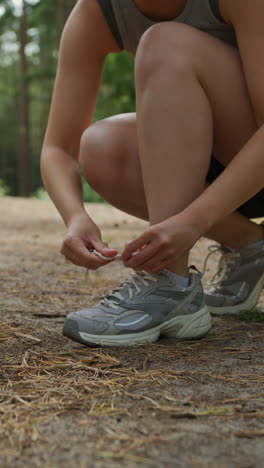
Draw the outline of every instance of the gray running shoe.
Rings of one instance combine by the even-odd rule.
[[[237,314],[241,312],[252,310],[257,304],[261,291],[264,286],[264,240],[239,249],[233,249],[222,246],[210,246],[215,248],[209,255],[218,250],[222,255],[219,262],[217,272],[211,282],[214,285],[209,289],[205,291],[205,298],[210,312],[217,315],[228,314]]]
[[[88,345],[115,346],[129,346],[155,342],[161,335],[182,339],[192,339],[204,337],[211,328],[211,319],[204,301],[204,295],[199,273],[191,273],[189,287],[179,289],[170,279],[170,272],[165,271],[157,275],[145,272],[133,273],[121,286],[116,288],[92,308],[69,314],[64,325],[63,334],[73,340]]]

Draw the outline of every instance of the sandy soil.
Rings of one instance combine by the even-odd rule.
[[[202,341],[180,342],[164,339],[153,345],[127,349],[123,348],[92,349],[77,344],[63,337],[61,331],[64,317],[70,312],[92,304],[128,274],[118,262],[97,272],[86,275],[83,270],[66,263],[58,253],[64,228],[51,203],[41,201],[6,198],[0,200],[1,227],[0,238],[0,467],[25,468],[145,467],[174,467],[243,468],[264,467],[264,322],[260,315],[251,320],[231,317],[213,319],[213,331]],[[88,209],[112,245],[121,249],[125,242],[144,229],[144,223],[127,216],[108,206],[92,205]],[[203,240],[194,248],[192,262],[201,268],[209,242]],[[211,275],[218,261],[216,257],[209,263],[207,275]],[[259,307],[264,308],[263,295]]]

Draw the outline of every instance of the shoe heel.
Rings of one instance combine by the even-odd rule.
[[[170,321],[170,322],[167,326],[163,328],[161,334],[171,338],[176,338],[182,340],[188,340],[201,338],[207,335],[207,334],[211,329],[211,316],[206,305],[204,307],[194,314],[185,316],[176,317]]]
[[[199,311],[199,315],[195,314],[192,321],[191,320],[182,328],[178,334],[178,339],[198,339],[206,336],[212,327],[211,316],[206,306]]]

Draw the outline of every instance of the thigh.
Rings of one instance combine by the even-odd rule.
[[[243,69],[239,55],[237,51],[231,47],[221,43],[223,55],[217,54],[213,56],[209,71],[207,63],[201,73],[207,77],[204,82],[208,84],[208,94],[211,102],[214,125],[213,153],[214,155],[211,160],[210,168],[207,177],[207,181],[211,183],[223,172],[225,168],[257,130],[256,120],[250,100]],[[238,209],[239,212],[248,218],[256,218],[264,215],[264,190],[262,190],[240,207]]]
[[[244,72],[239,53],[237,49],[207,34],[196,31],[201,33],[201,41],[196,43],[198,65],[197,63],[198,76],[208,96],[211,105],[213,121],[213,153],[216,159],[221,162],[226,167],[245,144],[257,130],[256,119],[253,110],[248,91]]]
[[[258,127],[249,95],[243,68],[238,51],[230,46],[223,43],[213,38],[209,38],[207,51],[208,59],[204,64],[201,61],[200,68],[200,76],[205,78],[203,82],[206,88],[211,104],[214,128],[213,149],[213,154],[207,179],[210,184],[222,173],[225,168],[257,130]],[[242,206],[237,209],[240,213],[249,218],[256,218],[264,215],[264,189],[249,200]],[[212,52],[215,46],[215,53]]]
[[[157,70],[162,70],[163,75],[175,73],[175,92],[178,92],[182,81],[177,78],[186,77],[188,73],[194,73],[207,96],[211,106],[213,122],[213,152],[218,160],[227,165],[256,130],[256,122],[249,96],[241,60],[237,49],[214,37],[193,27],[179,23],[165,22],[154,26],[148,30],[142,38],[136,59],[136,65],[138,69],[146,67],[156,73]],[[193,126],[199,118],[197,110],[193,107]],[[172,93],[173,89],[161,89],[161,93]]]
[[[88,128],[83,135],[82,140],[80,154],[80,164],[88,182],[96,191],[102,195],[104,199],[119,209],[133,215],[143,219],[148,219],[148,212],[146,202],[139,156],[136,122],[136,113],[129,113],[115,116],[97,122]]]
[[[156,43],[152,33],[152,43],[151,47],[155,49],[152,53],[161,56],[163,73],[173,72],[173,61],[178,62],[178,68],[187,67],[195,73],[210,102],[213,122],[213,150],[214,158],[212,158],[211,166],[207,180],[210,184],[215,180],[257,130],[256,118],[254,114],[248,91],[244,72],[239,53],[236,49],[206,33],[200,31],[186,25],[165,23],[156,29]],[[264,216],[264,189],[244,205],[238,210],[247,217]],[[200,118],[193,112],[193,125],[195,125],[195,120]]]
[[[208,61],[200,65],[200,75],[204,77],[204,82],[211,104],[214,128],[213,149],[213,154],[207,178],[207,182],[211,183],[222,173],[225,168],[257,130],[257,125],[246,83],[244,72],[238,51],[230,46],[214,39],[208,42]],[[249,218],[254,218],[264,216],[264,189],[237,209],[240,213]],[[215,54],[211,53],[216,45]]]

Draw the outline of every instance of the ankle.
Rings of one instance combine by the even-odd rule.
[[[176,268],[172,268],[170,267],[169,266],[168,271],[170,271],[175,274],[184,278],[188,278],[189,276],[189,272],[188,267],[184,269],[180,268],[181,269]]]
[[[189,277],[189,273],[188,264],[184,265],[169,265],[167,269],[167,270],[172,272],[173,273],[177,274],[177,275],[185,278]]]
[[[181,288],[185,288],[189,286],[189,280],[190,282],[189,273],[187,277],[185,276],[180,275],[170,270],[166,269],[167,270],[163,270],[163,274],[178,287]]]
[[[264,229],[263,225],[257,225],[256,223],[256,226],[254,230],[253,229],[236,238],[231,239],[224,243],[225,246],[228,247],[235,249],[239,249],[250,245],[260,241],[264,240]]]
[[[264,240],[264,226],[250,221],[248,223],[244,223],[240,226],[239,230],[236,225],[235,230],[232,225],[224,231],[225,230],[217,230],[210,235],[208,237],[214,240],[220,244],[227,247],[234,249],[239,249],[250,245],[260,241]]]

